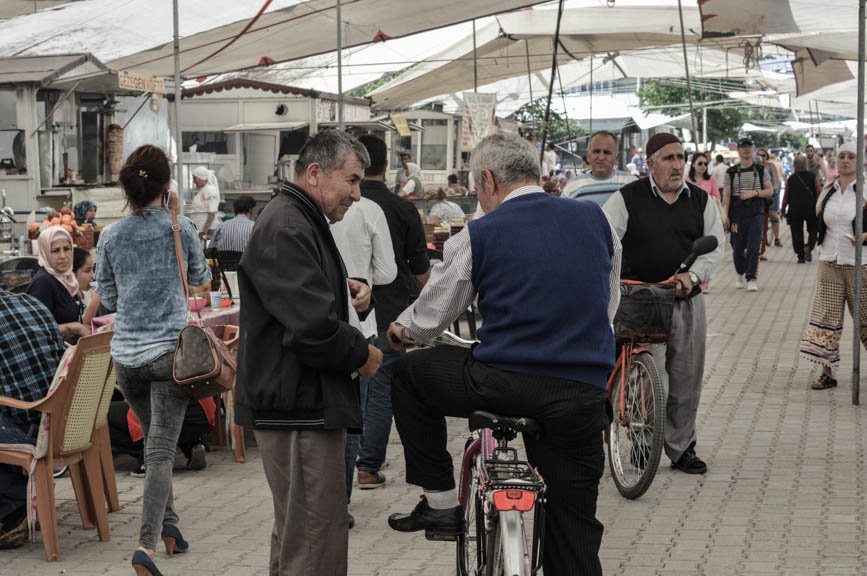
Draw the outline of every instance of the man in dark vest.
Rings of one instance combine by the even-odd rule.
[[[422,487],[425,494],[411,514],[393,514],[388,521],[393,529],[405,532],[423,530],[452,535],[463,532],[463,513],[458,501],[451,455],[447,452],[446,415],[466,418],[475,410],[536,419],[544,429],[540,438],[523,435],[529,462],[538,468],[547,485],[546,530],[543,564],[546,575],[601,575],[598,554],[603,528],[596,518],[598,483],[605,465],[601,432],[608,424],[605,396],[606,379],[614,363],[614,339],[611,323],[619,301],[620,244],[602,210],[595,204],[550,196],[539,186],[540,170],[535,146],[516,135],[495,135],[485,138],[471,154],[471,168],[485,217],[475,220],[445,243],[443,264],[434,268],[418,299],[389,327],[389,340],[407,343],[430,342],[465,311],[476,295],[484,323],[478,334],[481,342],[471,350],[452,346],[439,346],[407,354],[395,364],[392,387],[395,422],[404,446],[407,482]]]
[[[724,236],[720,217],[715,205],[701,189],[684,181],[685,156],[681,143],[674,135],[662,133],[651,138],[646,147],[649,177],[627,185],[613,195],[603,207],[623,245],[622,278],[645,282],[661,282],[671,277],[689,254],[693,240],[705,235],[715,235],[719,243],[716,251],[698,258],[688,272],[677,274],[677,295],[670,337],[667,344],[653,345],[653,357],[663,379],[666,392],[665,452],[672,462],[672,467],[691,474],[704,474],[708,467],[695,453],[696,437],[695,423],[702,385],[706,338],[706,320],[704,304],[699,285],[710,280],[718,271],[722,260]]]

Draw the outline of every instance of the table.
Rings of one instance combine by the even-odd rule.
[[[232,306],[215,309],[207,306],[198,312],[192,312],[193,318],[197,320],[201,317],[201,325],[208,327],[212,327],[232,325],[238,326],[240,314],[240,304],[233,302]],[[91,321],[91,328],[93,332],[114,322],[115,313],[97,317]]]

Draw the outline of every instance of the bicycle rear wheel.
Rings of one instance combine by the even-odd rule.
[[[462,576],[484,576],[485,556],[484,550],[485,540],[485,531],[482,505],[479,488],[479,480],[478,459],[481,457],[477,454],[473,459],[466,505],[464,511],[465,531],[463,536],[459,536],[457,550],[458,574]],[[472,442],[471,438],[467,443],[467,447]]]
[[[665,413],[665,399],[662,379],[650,353],[640,352],[632,356],[630,371],[622,387],[620,381],[620,371],[615,375],[610,393],[614,417],[610,425],[608,437],[608,451],[610,468],[614,482],[619,492],[628,499],[636,499],[645,493],[651,484],[657,470],[663,449]]]

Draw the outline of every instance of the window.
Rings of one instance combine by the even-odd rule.
[[[182,132],[182,148],[183,152],[208,152],[223,155],[229,155],[236,154],[236,139],[234,134],[230,134],[220,131],[200,131],[186,132]]]
[[[402,153],[410,153],[413,162],[417,163],[419,158],[416,158],[418,138],[418,132],[412,132],[410,137],[405,137],[399,136],[397,132],[392,133],[391,159],[389,165],[393,169],[403,168],[399,158]]]
[[[446,170],[447,164],[448,120],[442,119],[422,120],[422,125],[424,129],[422,140],[421,161],[421,168],[424,170]]]
[[[0,90],[0,174],[26,173],[26,159],[24,141],[24,131],[18,129],[16,107],[16,90]]]

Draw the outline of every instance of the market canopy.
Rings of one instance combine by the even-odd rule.
[[[618,51],[674,44],[681,41],[678,12],[669,5],[623,5],[619,3],[610,8],[585,0],[583,7],[572,7],[581,3],[571,2],[563,14],[560,31],[560,61],[585,58],[593,54],[612,55]],[[478,84],[482,85],[544,69],[550,69],[553,55],[553,39],[558,12],[553,9],[537,9],[501,15],[479,28],[476,34],[476,51]],[[471,33],[369,94],[377,107],[387,109],[406,107],[432,96],[472,89],[474,80],[473,38]],[[684,18],[687,28],[700,29],[699,11],[696,7],[684,6]],[[700,34],[689,32],[691,40],[697,40]]]

